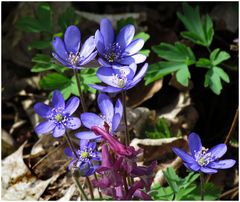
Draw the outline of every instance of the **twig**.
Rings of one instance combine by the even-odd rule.
[[[224,144],[228,144],[231,138],[234,133],[234,131],[238,122],[238,120],[237,122],[238,118],[239,108],[237,108],[234,118],[229,131],[225,139]],[[208,175],[207,180],[206,178],[206,182],[208,182],[210,180],[212,175]]]
[[[38,161],[32,168],[33,169],[37,166],[45,159],[50,155],[53,153],[54,153],[60,148],[64,145],[65,142],[63,142],[63,143],[51,151]]]
[[[224,144],[229,144],[227,143],[231,140],[230,139],[234,133],[234,131],[236,127],[238,120],[237,122],[238,118],[239,108],[237,108],[234,118],[229,131],[227,136],[226,137],[226,138],[224,142]]]
[[[238,186],[235,187],[227,191],[222,194],[221,193],[220,199],[235,192],[236,191],[238,191]]]

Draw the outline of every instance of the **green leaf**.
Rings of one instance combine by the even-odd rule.
[[[50,56],[43,54],[37,54],[32,58],[32,62],[33,62],[37,63],[32,67],[31,72],[36,72],[34,73],[41,72],[49,70],[56,70],[58,72],[62,73],[67,70],[68,70],[68,68],[57,64],[55,64],[54,60],[53,62]]]
[[[81,88],[83,91],[84,92],[89,92],[95,94],[96,92],[96,90],[88,86],[88,84],[95,84],[100,82],[100,81],[96,76],[96,74],[97,68],[88,68],[86,69],[82,69],[80,72],[81,84]],[[72,82],[72,92],[73,94],[78,96],[79,94],[76,79],[74,75],[71,80]]]
[[[78,24],[80,19],[79,16],[76,15],[75,10],[73,7],[69,7],[59,16],[58,23],[61,28],[62,31],[64,32],[68,26],[72,25],[76,25]]]
[[[41,54],[37,54],[32,58],[32,62],[34,62],[44,64],[49,64],[50,60],[51,62],[51,57],[49,55]]]
[[[182,36],[190,40],[194,43],[207,47],[209,47],[212,41],[214,33],[213,24],[211,18],[207,15],[206,15],[204,20],[201,20],[201,19],[198,6],[194,8],[187,4],[188,3],[183,3],[183,14],[178,12],[177,15],[178,17],[182,22],[187,30],[181,33]]]
[[[154,46],[152,48],[154,52],[158,54],[159,57],[169,61],[176,62],[183,62],[189,65],[193,64],[195,62],[195,58],[194,54],[190,48],[181,43],[177,42],[176,41],[175,46],[170,44],[164,43],[160,43],[160,45]]]
[[[140,38],[144,40],[145,43],[150,37],[150,35],[148,33],[144,32],[140,32],[138,33],[134,36],[134,39],[136,39]]]
[[[145,80],[145,84],[147,85],[153,82],[154,81],[158,80],[165,76],[174,72],[178,70],[185,65],[184,63],[172,62],[168,62],[164,61],[166,62],[160,62],[153,64],[150,65],[148,70],[147,73],[144,78]]]
[[[176,72],[176,78],[178,82],[184,86],[186,86],[187,88],[189,81],[189,80],[191,76],[187,65],[185,64],[184,63],[183,67]]]
[[[174,193],[177,193],[179,190],[179,186],[178,184],[180,180],[181,182],[181,179],[177,176],[175,171],[172,167],[168,167],[166,171],[163,171],[163,174],[172,190],[173,190]]]
[[[151,191],[150,194],[154,200],[165,200],[172,201],[174,197],[174,194],[171,188],[172,187],[167,186],[169,187],[162,187],[158,184],[154,185],[156,186],[153,186]]]
[[[41,26],[37,20],[31,17],[24,17],[20,19],[16,22],[16,27],[21,30],[27,32],[40,32],[41,30]]]
[[[212,63],[213,66],[215,66],[226,60],[227,60],[231,57],[230,56],[227,52],[223,51],[219,51],[221,50],[218,48],[214,50],[210,55],[210,59]]]
[[[220,191],[219,188],[217,188],[214,184],[210,183],[206,183],[205,185],[204,183],[204,200],[209,201],[214,201],[218,199],[219,199],[220,195]],[[182,199],[183,200],[199,201],[201,200],[200,191],[200,186],[199,186],[190,193],[184,196]]]
[[[193,184],[189,185],[187,188],[181,187],[180,190],[178,192],[177,194],[176,192],[175,200],[178,201],[183,199],[181,198],[183,198],[187,195],[194,191],[197,187],[197,185]]]
[[[158,79],[159,79],[168,74],[176,72],[176,77],[178,82],[182,84],[184,86],[188,86],[188,81],[190,77],[190,73],[188,69],[188,66],[194,64],[195,62],[195,56],[191,49],[183,44],[176,41],[175,45],[173,45],[165,43],[160,43],[160,45],[154,46],[152,48],[154,52],[158,54],[158,56],[168,61],[165,61],[161,62],[151,65],[145,77],[145,81],[146,85]]]
[[[219,95],[221,92],[222,88],[221,79],[228,83],[230,82],[230,80],[227,74],[221,68],[217,67],[213,67],[212,69],[208,70],[208,71],[205,76],[205,79],[204,86],[207,87],[209,86],[212,91],[216,94]]]
[[[159,118],[156,123],[156,125],[153,129],[152,127],[151,130],[147,130],[146,133],[147,137],[153,139],[167,138],[171,137],[171,133],[169,127],[169,125],[166,119],[164,118]]]
[[[128,17],[128,18],[121,19],[117,21],[117,32],[121,31],[120,30],[120,29],[129,24],[135,25],[136,24],[136,20],[132,17]]]
[[[41,31],[52,32],[52,12],[50,7],[48,3],[44,2],[45,3],[40,3],[38,7],[36,12],[37,18],[38,21],[40,26],[41,26]]]
[[[199,67],[207,68],[211,68],[212,65],[210,60],[206,58],[201,58],[196,62],[196,66]]]
[[[51,46],[51,42],[49,41],[32,41],[29,46],[30,49],[34,48],[39,49],[43,49],[52,47]]]
[[[157,184],[157,185],[152,186],[151,192],[150,193],[154,200],[181,200],[186,200],[186,197],[190,194],[195,192],[197,188],[195,181],[199,178],[199,174],[197,173],[191,172],[184,178],[180,178],[172,167],[168,167],[166,171],[163,171],[164,176],[167,181],[169,185],[170,186],[164,187],[164,188]]]
[[[39,83],[41,88],[48,90],[63,89],[70,86],[68,85],[71,85],[71,81],[70,79],[66,77],[61,74],[57,73],[50,73],[42,78]]]
[[[20,19],[16,22],[16,27],[26,32],[47,32],[51,33],[52,31],[52,13],[50,8],[48,4],[46,3],[40,3],[38,7],[37,8],[36,14],[36,18],[30,17],[27,16]]]

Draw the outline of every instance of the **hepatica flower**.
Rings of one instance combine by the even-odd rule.
[[[217,169],[225,169],[230,168],[234,165],[236,161],[232,159],[220,160],[218,159],[220,158],[225,154],[227,150],[227,146],[224,144],[219,144],[209,149],[204,148],[202,145],[200,137],[196,134],[195,133],[191,133],[188,138],[188,142],[190,151],[191,151],[191,155],[182,150],[177,148],[173,148],[173,151],[184,161],[184,165],[189,169],[193,171],[206,173],[208,174],[212,174],[217,173]]]
[[[98,102],[98,106],[101,112],[101,116],[93,113],[86,112],[81,114],[81,119],[83,124],[86,128],[90,129],[94,126],[97,126],[105,130],[111,134],[115,133],[120,123],[122,116],[123,111],[123,107],[121,102],[120,99],[117,100],[115,106],[114,106],[109,97],[105,94],[99,94],[97,101]],[[85,132],[80,132],[76,134],[76,138],[77,137],[81,139],[95,139],[100,137],[96,135],[95,134],[95,133],[91,131],[83,131]]]
[[[96,47],[99,55],[100,56],[98,60],[101,65],[104,66],[109,67],[113,65],[128,65],[132,63],[136,63],[136,64],[144,62],[146,60],[146,56],[142,54],[138,53],[144,45],[144,39],[137,39],[133,40],[134,35],[135,33],[135,29],[133,25],[127,25],[121,29],[115,39],[114,31],[111,22],[107,19],[102,19],[100,23],[100,30],[97,30],[95,34],[96,43]]]
[[[114,93],[120,92],[132,88],[138,83],[141,81],[147,71],[148,65],[146,62],[136,75],[136,73],[137,66],[133,63],[132,65],[120,67],[118,66],[113,66],[112,68],[106,67],[100,67],[96,73],[98,78],[103,82],[109,86],[103,86],[92,84],[88,85],[91,86],[91,87],[103,92]]]
[[[63,95],[57,90],[56,89],[53,93],[52,100],[52,106],[49,106],[43,103],[37,103],[34,105],[34,109],[37,114],[43,118],[47,120],[43,122],[42,122],[35,127],[35,131],[38,135],[47,133],[52,132],[53,136],[55,137],[59,137],[64,135],[65,134],[65,130],[68,129],[74,130],[80,127],[81,125],[80,119],[76,117],[72,117],[72,114],[75,112],[79,105],[80,101],[77,97],[73,97],[69,99],[65,106]]]
[[[90,142],[87,140],[81,140],[80,143],[80,147],[76,152],[77,156],[76,157],[70,148],[65,148],[64,151],[65,154],[70,157],[73,158],[68,167],[69,169],[73,166],[79,168],[81,176],[88,176],[93,174],[98,167],[99,165],[99,161],[101,160],[101,156],[99,152],[96,151],[96,142]]]
[[[81,34],[79,30],[76,26],[72,25],[67,28],[67,29],[64,35],[64,41],[60,38],[59,37],[55,37],[52,43],[55,52],[53,52],[53,57],[56,59],[65,66],[74,69],[80,69],[82,68],[80,67],[85,65],[95,58],[97,54],[97,51],[94,51],[95,47],[95,40],[93,36],[89,37],[81,47]]]

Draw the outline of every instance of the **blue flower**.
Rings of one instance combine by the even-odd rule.
[[[141,81],[147,71],[148,65],[146,62],[143,66],[135,76],[137,67],[136,64],[132,63],[134,64],[127,66],[118,67],[120,66],[112,66],[112,68],[106,67],[100,67],[97,72],[97,76],[100,80],[108,85],[109,86],[102,86],[94,84],[88,84],[93,88],[103,92],[114,93],[120,92],[132,88],[138,83]]]
[[[101,156],[100,153],[96,151],[96,142],[90,142],[87,140],[81,140],[80,143],[80,148],[77,150],[76,151],[77,156],[76,157],[70,148],[65,148],[64,151],[65,154],[70,157],[73,158],[68,167],[69,169],[73,166],[79,168],[81,177],[82,176],[88,176],[92,175],[99,166],[99,162],[97,162],[101,160]]]
[[[224,144],[219,144],[215,146],[210,149],[209,150],[203,147],[201,141],[200,137],[196,134],[195,133],[191,133],[188,138],[188,142],[190,150],[192,155],[189,154],[182,150],[177,148],[173,148],[174,153],[180,157],[184,162],[184,165],[189,169],[193,171],[206,173],[208,174],[212,174],[217,173],[217,169],[224,169],[231,168],[236,162],[234,159],[218,160],[225,154],[227,150],[227,146]]]
[[[52,102],[53,107],[51,107],[43,103],[37,103],[34,105],[34,109],[37,114],[43,118],[47,120],[43,122],[42,122],[35,127],[35,132],[38,134],[45,134],[51,132],[52,132],[54,137],[59,137],[64,135],[65,133],[66,128],[69,129],[74,130],[80,127],[81,125],[80,119],[76,117],[72,117],[71,115],[75,112],[79,105],[80,101],[77,97],[73,97],[69,99],[65,106],[65,104],[63,96],[58,90],[53,91]]]
[[[64,35],[64,41],[60,38],[59,37],[55,37],[52,43],[55,52],[53,52],[53,57],[56,59],[65,66],[74,69],[81,69],[81,67],[85,65],[91,61],[96,57],[98,51],[94,51],[95,47],[95,40],[93,36],[90,37],[86,40],[81,49],[80,48],[81,33],[77,27],[73,25],[72,25],[67,28],[67,29]]]
[[[98,61],[102,66],[109,67],[113,65],[129,65],[132,63],[136,63],[136,64],[144,62],[146,60],[146,56],[142,54],[138,53],[144,45],[144,39],[137,39],[133,40],[134,35],[135,33],[135,29],[133,25],[127,25],[122,28],[118,34],[115,40],[114,31],[111,22],[107,19],[102,19],[100,25],[100,30],[97,30],[95,34],[96,43],[96,47],[99,55]]]
[[[101,115],[99,116],[93,113],[87,113],[89,112],[83,113],[81,115],[81,120],[83,124],[86,128],[90,129],[94,126],[96,126],[100,127],[105,130],[111,134],[115,133],[120,123],[122,117],[123,111],[123,107],[121,102],[119,98],[117,101],[114,107],[113,104],[110,99],[106,94],[99,94],[97,101],[98,102],[98,106],[101,112]],[[95,133],[91,131],[84,131],[76,134],[76,138],[77,137],[81,139],[96,139],[100,137],[96,135],[95,134]]]

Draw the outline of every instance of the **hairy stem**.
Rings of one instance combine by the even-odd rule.
[[[102,199],[102,194],[100,190],[99,189],[98,187],[98,191],[100,199]],[[95,172],[94,171],[94,176],[96,181],[98,181],[98,178]]]
[[[130,142],[130,139],[128,129],[127,121],[126,106],[126,91],[122,91],[122,95],[123,111],[124,118],[125,128],[125,145],[128,146],[129,146]]]
[[[69,135],[66,129],[65,137],[67,141],[69,146],[70,146],[70,148],[74,154],[77,159],[79,158],[76,152],[72,142],[70,139]]]
[[[79,93],[80,100],[81,102],[80,101],[82,108],[83,112],[86,112],[86,107],[84,98],[81,88],[81,81],[78,75],[78,70],[77,69],[73,69],[75,77],[76,77],[77,85]]]
[[[86,176],[86,178],[89,189],[92,201],[93,200],[94,200],[93,188],[90,180],[88,176]]]
[[[82,187],[79,181],[79,176],[75,174],[74,170],[72,173],[72,175],[77,186],[79,190],[81,196],[82,194],[86,201],[87,199],[88,201],[88,198],[86,194],[85,193],[85,192]]]
[[[202,173],[200,173],[200,189],[201,199],[203,202],[204,198],[204,174]]]

